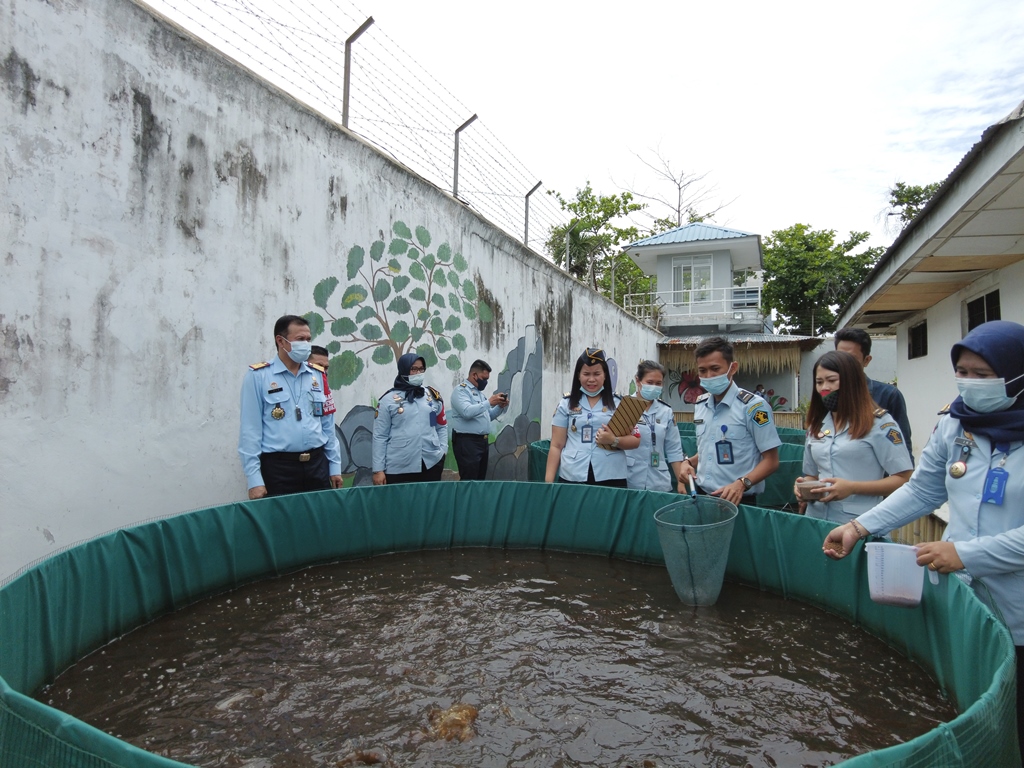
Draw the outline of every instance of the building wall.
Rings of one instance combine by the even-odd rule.
[[[995,289],[1000,290],[1001,306],[1001,319],[1024,324],[1024,305],[1014,298],[1024,295],[1024,262],[1019,262],[1008,267],[992,272],[961,291],[945,299],[919,315],[897,326],[898,381],[907,403],[913,437],[914,453],[919,456],[937,420],[937,412],[957,396],[950,354],[951,347],[966,334],[964,303]],[[909,330],[923,319],[927,321],[928,337],[928,354],[919,358],[909,359]]]
[[[394,380],[394,352],[403,350],[400,320],[411,330],[427,306],[431,315],[417,345],[427,344],[432,361],[427,380],[447,396],[477,356],[491,362],[500,388],[511,390],[513,407],[495,427],[496,477],[523,477],[527,443],[549,433],[549,417],[583,346],[598,344],[629,369],[640,357],[655,357],[658,335],[399,164],[128,0],[0,0],[0,89],[4,168],[0,178],[0,345],[0,467],[0,577],[56,549],[135,521],[245,497],[245,485],[236,451],[240,384],[247,365],[273,356],[272,324],[280,314],[311,314],[319,342],[332,345],[331,377],[352,481],[366,468],[373,403]],[[380,321],[355,317],[372,308],[387,318],[388,339]]]

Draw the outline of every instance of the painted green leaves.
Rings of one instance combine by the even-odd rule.
[[[332,356],[329,372],[330,387],[337,388],[353,383],[364,370],[366,355],[376,365],[391,365],[400,355],[413,351],[424,357],[429,367],[441,362],[451,371],[462,369],[461,354],[468,349],[465,320],[491,322],[494,316],[490,306],[480,298],[466,259],[459,253],[453,253],[448,243],[442,243],[431,253],[432,237],[426,228],[418,225],[413,232],[403,221],[393,223],[390,241],[376,240],[367,250],[358,245],[351,248],[344,260],[344,282],[333,275],[318,282],[312,291],[315,309],[306,314],[314,340],[327,333],[333,338],[326,345]]]

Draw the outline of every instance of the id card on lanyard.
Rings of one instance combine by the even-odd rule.
[[[729,465],[734,464],[734,456],[732,442],[726,439],[726,434],[728,429],[728,425],[721,425],[722,438],[716,442],[716,451],[718,464],[723,465]]]
[[[583,425],[581,432],[581,443],[588,444],[594,442],[594,430],[590,422],[592,414],[588,411],[587,418],[587,424]]]
[[[982,497],[982,503],[989,503],[1000,506],[1004,503],[1009,474],[1004,468],[1011,450],[1009,444],[997,443],[995,448],[1004,454],[998,466],[990,468],[986,476]]]
[[[660,456],[657,450],[656,434],[655,429],[655,424],[648,415],[644,415],[644,420],[649,424],[651,436],[652,446],[650,461],[650,466],[655,468],[659,466],[660,462]]]

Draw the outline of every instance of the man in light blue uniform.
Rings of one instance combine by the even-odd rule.
[[[322,369],[315,369],[305,363],[309,356],[311,336],[307,320],[294,315],[285,315],[276,322],[274,332],[277,355],[270,361],[251,365],[242,385],[238,450],[247,482],[249,499],[258,499],[266,496],[342,487],[339,445],[334,426],[333,412],[328,412],[325,380]]]
[[[489,381],[491,368],[485,361],[477,359],[472,363],[467,380],[455,388],[450,399],[451,412],[449,418],[452,435],[453,452],[459,469],[460,480],[485,480],[488,464],[488,437],[490,433],[490,422],[497,418],[508,405],[508,398],[506,393],[496,393],[487,398],[482,394]]]
[[[697,399],[694,411],[698,453],[682,464],[683,474],[690,475],[687,465],[696,468],[696,483],[701,492],[720,497],[735,504],[756,504],[756,495],[764,490],[764,481],[779,467],[778,446],[782,444],[774,424],[771,407],[762,397],[738,388],[733,379],[738,370],[731,345],[722,337],[713,337],[704,340],[697,348],[695,354],[701,385],[709,392]]]

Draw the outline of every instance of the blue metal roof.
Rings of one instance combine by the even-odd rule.
[[[627,248],[658,245],[669,245],[673,244],[752,237],[757,237],[754,233],[747,232],[701,223],[693,223],[652,236],[630,244]]]

